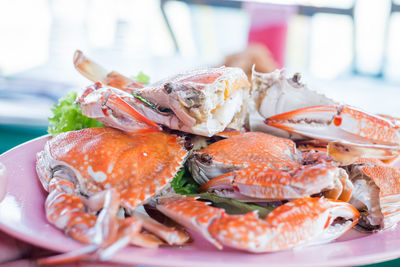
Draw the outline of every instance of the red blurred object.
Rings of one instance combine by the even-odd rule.
[[[248,40],[249,43],[259,43],[265,45],[269,49],[273,56],[273,57],[278,64],[279,68],[281,68],[284,66],[285,58],[285,50],[287,26],[285,25],[273,25],[260,29],[250,29]]]
[[[285,59],[287,28],[288,21],[292,15],[297,12],[297,7],[290,5],[282,5],[259,3],[247,3],[244,7],[250,14],[251,23],[248,38],[248,43],[257,43],[265,45],[269,49],[278,65],[280,68],[284,66]]]

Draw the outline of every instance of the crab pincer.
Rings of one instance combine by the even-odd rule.
[[[271,252],[295,247],[325,243],[333,240],[344,234],[358,222],[359,212],[351,205],[345,202],[332,200],[324,198],[302,198],[287,203],[277,208],[267,215],[266,219],[260,219],[256,212],[239,215],[229,215],[222,209],[209,206],[206,202],[199,202],[195,198],[181,197],[160,199],[157,207],[160,211],[188,228],[200,233],[219,249],[226,246],[257,253],[262,252]]]
[[[353,107],[345,105],[333,105],[325,106],[322,105],[303,108],[275,115],[270,117],[265,120],[265,124],[290,132],[311,138],[334,143],[327,149],[336,161],[349,163],[363,157],[375,157],[381,159],[392,159],[396,157],[400,154],[400,135],[399,126],[389,119],[374,115]]]
[[[249,129],[252,131],[259,131],[269,133],[278,136],[293,139],[301,139],[302,136],[265,124],[264,120],[272,116],[311,106],[320,105],[336,105],[335,101],[310,89],[307,85],[300,81],[301,75],[297,72],[291,77],[286,77],[284,70],[276,70],[270,73],[263,73],[257,72],[253,67],[252,74],[252,80],[251,103],[249,113]]]
[[[81,106],[83,115],[96,119],[109,126],[132,133],[142,133],[156,131],[161,131],[161,127],[138,111],[144,105],[133,98],[127,93],[110,88],[104,87],[99,81],[81,91],[77,98],[76,102]]]
[[[108,73],[103,67],[86,57],[80,50],[76,50],[73,56],[73,63],[75,67],[83,76],[92,81],[110,85],[110,86],[118,88],[123,88],[127,91],[134,91],[140,88],[143,88],[144,86],[142,83],[134,81],[131,79],[120,74],[116,72],[112,72]]]

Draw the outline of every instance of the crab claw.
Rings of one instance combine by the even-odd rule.
[[[66,263],[73,261],[89,259],[95,259],[108,260],[115,252],[128,245],[133,236],[141,230],[142,226],[141,222],[135,218],[117,219],[116,215],[120,204],[120,197],[117,191],[113,189],[97,193],[89,202],[96,202],[97,207],[103,201],[103,206],[97,217],[91,213],[85,211],[83,201],[76,196],[67,193],[73,191],[73,187],[72,183],[54,178],[49,186],[50,193],[46,201],[46,211],[48,220],[54,223],[59,228],[65,228],[67,234],[75,239],[84,243],[89,243],[89,245],[81,249],[54,256],[43,258],[38,260],[38,265],[44,265]]]
[[[145,124],[145,126],[141,129],[134,132],[147,132],[160,131],[162,130],[160,126],[155,123],[142,115],[120,97],[117,95],[109,95],[108,98],[107,105],[109,106],[113,106],[113,110],[117,109],[118,108],[120,112],[125,113],[129,115],[140,123]]]
[[[277,208],[273,212],[269,213],[264,221],[259,219],[254,212],[243,215],[229,215],[225,214],[217,221],[213,223],[209,229],[210,233],[226,246],[247,250],[253,252],[267,252],[274,251],[307,245],[312,245],[324,243],[334,240],[346,232],[358,222],[359,213],[354,207],[347,203],[339,201],[335,201],[322,198],[302,198],[285,204]],[[239,230],[236,226],[242,225]]]
[[[124,92],[119,90],[115,90],[111,88],[105,87],[100,83],[96,83],[90,86],[85,89],[78,95],[77,102],[80,106],[84,115],[88,117],[94,118],[109,126],[120,129],[127,132],[133,133],[139,133],[161,131],[161,127],[151,120],[139,113],[133,105],[130,105],[126,100],[132,100],[132,98]],[[141,108],[144,104],[135,102],[137,108]]]
[[[316,106],[304,108],[280,114],[268,118],[264,121],[267,125],[271,126],[312,138],[330,142],[335,141],[341,143],[345,143],[350,146],[353,145],[360,148],[364,145],[368,145],[372,150],[375,146],[380,149],[393,149],[399,151],[400,137],[399,126],[384,118],[364,112],[358,109],[345,105],[340,106]],[[361,149],[356,153],[361,154],[365,151]]]
[[[213,221],[219,219],[224,210],[218,208],[210,207],[209,203],[198,201],[196,201],[196,198],[192,197],[174,196],[176,197],[171,197],[161,198],[158,203],[156,207],[160,212],[176,221],[187,228],[197,232],[203,236],[207,240],[219,249],[222,249],[222,245],[219,241],[212,237],[208,231],[208,227],[212,224]]]
[[[324,192],[325,196],[334,199],[349,200],[353,189],[351,184],[345,171],[329,163],[322,162],[314,165],[309,165],[303,166],[295,170],[287,171],[274,169],[267,166],[252,166],[236,171],[230,172],[210,180],[200,187],[200,191],[213,191],[218,195],[239,199],[243,201],[265,201],[295,199],[310,196]]]
[[[257,253],[264,252],[269,252],[307,245],[314,245],[328,242],[337,238],[354,226],[358,221],[360,214],[353,206],[345,202],[330,200],[323,198],[303,198],[289,202],[277,208],[267,215],[265,220],[259,218],[256,212],[238,215],[229,215],[222,209],[208,206],[205,202],[200,202],[192,198],[180,196],[161,200],[157,206],[158,210],[189,228],[200,233],[208,240],[218,247],[226,246]]]
[[[83,54],[80,50],[76,50],[73,57],[73,62],[76,69],[85,77],[90,80],[94,82],[98,82],[99,81],[110,86],[121,89],[125,91],[131,92],[144,87],[141,83],[135,81],[116,72],[109,72],[101,66],[90,59]]]

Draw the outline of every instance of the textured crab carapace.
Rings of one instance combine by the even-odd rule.
[[[160,236],[167,242],[174,244],[183,244],[189,239],[188,235],[181,231],[168,229],[148,217],[144,218],[142,213],[137,213],[137,208],[148,202],[151,198],[167,187],[183,164],[188,153],[184,148],[182,141],[178,136],[161,132],[154,132],[129,134],[113,128],[100,127],[62,133],[47,142],[43,151],[39,152],[37,156],[37,172],[42,185],[49,193],[45,204],[47,217],[49,221],[72,237],[82,242],[95,244],[102,248],[115,246],[109,250],[115,251],[116,243],[120,247],[129,243],[141,243],[146,247],[156,243],[144,244],[151,239],[138,235],[143,223],[143,228],[154,233],[162,232],[170,234]],[[119,212],[121,208],[132,217],[125,217]]]
[[[201,190],[213,191],[222,196],[232,197],[247,201],[264,201],[294,199],[323,193],[328,197],[336,199],[348,200],[351,196],[352,186],[345,171],[322,158],[311,163],[305,161],[302,153],[296,149],[296,145],[293,141],[258,132],[248,132],[225,139],[212,144],[206,148],[194,153],[189,160],[189,165],[195,179],[202,184]]]

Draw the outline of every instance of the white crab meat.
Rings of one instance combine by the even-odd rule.
[[[222,131],[227,127],[240,128],[243,126],[246,114],[245,112],[249,91],[250,85],[244,72],[240,68],[221,67],[219,68],[212,68],[188,72],[167,78],[147,87],[137,90],[145,98],[161,107],[171,109],[184,125],[191,127],[191,132],[201,135],[210,136]]]
[[[373,181],[361,174],[358,177],[353,179],[354,190],[350,202],[353,206],[359,210],[363,211],[368,211],[368,215],[362,217],[364,222],[368,225],[373,226],[380,226],[383,220],[383,216],[380,209],[379,196],[379,188],[375,185]]]
[[[270,133],[279,136],[294,139],[298,139],[305,138],[296,134],[290,133],[286,131],[269,126],[264,123],[265,119],[275,115],[302,108],[318,105],[333,105],[337,104],[332,100],[325,96],[309,89],[305,84],[300,83],[300,74],[296,74],[291,78],[285,77],[282,70],[276,70],[270,73],[260,73],[253,70],[252,77],[252,87],[249,117],[249,129],[252,131],[260,131]]]

